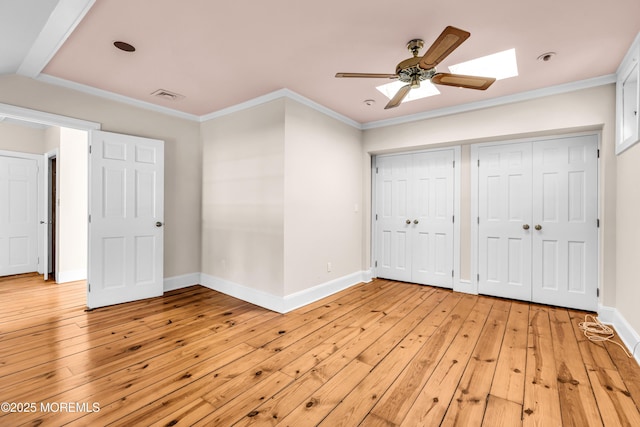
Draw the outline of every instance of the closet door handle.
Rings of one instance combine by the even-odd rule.
[[[525,230],[529,230],[530,227],[529,224],[523,224],[522,228]]]
[[[409,219],[407,219],[406,222],[407,225],[411,224],[411,220]]]
[[[539,231],[542,229],[542,226],[538,224],[534,226],[534,228]]]
[[[416,219],[412,222],[415,224],[418,224],[419,223],[418,219]]]

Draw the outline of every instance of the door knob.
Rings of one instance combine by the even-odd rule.
[[[416,219],[412,222],[415,224],[418,224],[419,223],[418,219]]]
[[[539,231],[540,230],[542,229],[542,226],[538,224],[534,226],[534,228]]]
[[[407,218],[406,223],[408,226],[411,222],[411,220],[409,219],[408,220]]]
[[[162,227],[163,225],[163,223],[159,221],[155,223],[155,226],[158,227]]]
[[[42,221],[41,219],[40,224],[45,224],[48,222],[44,221]]]
[[[525,230],[528,230],[530,228],[529,224],[523,224],[522,228]]]

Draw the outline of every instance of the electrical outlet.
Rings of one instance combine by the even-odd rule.
[[[327,272],[331,272],[332,270],[332,266],[331,262],[328,262],[327,265]]]

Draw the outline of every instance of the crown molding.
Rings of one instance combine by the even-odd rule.
[[[332,110],[289,89],[283,88],[244,102],[201,116],[183,112],[92,87],[45,74],[40,74],[36,80],[78,91],[145,109],[192,121],[203,122],[258,106],[282,98],[291,99],[359,130],[365,130],[396,125],[488,108],[545,97],[615,83],[617,75],[613,74],[598,77],[505,96],[406,116],[363,123],[358,122]]]
[[[277,99],[285,98],[293,100],[355,128],[362,130],[362,124],[334,111],[291,90],[284,88],[236,105],[201,116],[199,121],[203,122],[241,111],[247,109],[264,104]]]
[[[0,117],[6,117],[18,120],[31,122],[49,126],[59,126],[85,130],[99,130],[101,127],[100,123],[93,122],[74,118],[30,109],[7,104],[0,103]]]
[[[615,83],[616,79],[615,73],[603,76],[574,82],[529,91],[481,101],[454,106],[406,116],[364,123],[361,128],[366,130],[418,121],[423,120],[493,107],[545,97],[580,90]]]
[[[63,79],[45,74],[40,74],[36,80],[46,83],[67,88],[114,101],[123,103],[145,109],[169,115],[193,121],[200,121],[200,117],[196,115],[161,106],[144,101],[139,100],[122,95]]]
[[[85,16],[96,0],[60,0],[55,7],[41,31],[17,70],[17,74],[33,78],[37,77]]]

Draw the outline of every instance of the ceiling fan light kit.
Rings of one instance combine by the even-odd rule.
[[[401,62],[397,65],[395,74],[365,73],[336,73],[337,78],[378,78],[397,79],[408,84],[401,87],[385,107],[385,109],[394,108],[400,105],[411,89],[419,89],[421,81],[429,80],[434,84],[446,85],[479,90],[485,90],[495,82],[495,78],[446,73],[438,73],[435,67],[470,36],[468,32],[448,25],[445,29],[422,57],[419,56],[419,51],[424,45],[424,41],[420,39],[410,40],[407,44],[407,48],[414,56]]]

